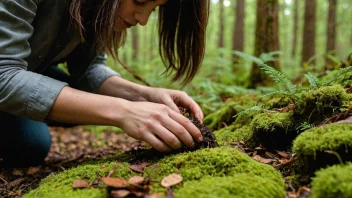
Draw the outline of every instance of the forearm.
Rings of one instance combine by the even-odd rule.
[[[128,101],[121,99],[85,92],[68,87],[64,87],[58,96],[53,105],[47,117],[48,120],[52,120],[60,122],[64,122],[80,124],[103,125],[118,126],[118,121],[123,114],[122,110],[124,106],[128,106]]]
[[[99,89],[98,93],[102,95],[111,96],[125,99],[131,101],[148,101],[148,97],[147,93],[151,88],[146,86],[140,85],[126,80],[120,77],[116,76],[112,76],[103,82]]]

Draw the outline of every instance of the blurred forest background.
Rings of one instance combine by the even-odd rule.
[[[184,87],[177,83],[171,83],[170,78],[163,74],[165,70],[158,53],[157,12],[153,12],[146,27],[138,26],[128,29],[128,35],[126,43],[119,51],[119,57],[135,74],[141,77],[152,86],[179,89],[184,90],[198,102],[206,113],[216,110],[226,98],[219,93],[224,91],[228,93],[239,94],[253,90],[264,92],[272,87],[272,83],[267,75],[264,74],[256,64],[265,63],[277,69],[290,78],[298,87],[308,71],[319,77],[334,69],[349,66],[348,59],[352,52],[352,0],[211,0],[210,13],[207,34],[207,43],[206,52],[202,66],[196,77],[191,83]],[[126,79],[143,84],[119,64],[109,59],[108,65],[120,73]]]

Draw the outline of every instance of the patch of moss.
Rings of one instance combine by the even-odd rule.
[[[319,168],[338,163],[341,161],[352,161],[352,154],[347,151],[352,149],[352,124],[339,124],[335,123],[333,124],[328,124],[323,126],[310,129],[300,134],[295,140],[293,144],[293,152],[297,153],[297,157],[301,159],[305,163],[307,167],[309,167],[308,171],[311,172],[316,170]]]
[[[279,150],[283,150],[289,147],[296,136],[296,134],[293,128],[294,125],[292,116],[292,112],[278,113],[280,112],[274,113],[269,113],[261,113],[254,117],[251,123],[252,128],[254,133],[254,137],[262,144],[262,146],[269,150],[273,150],[274,149]]]
[[[51,175],[44,179],[42,181],[39,187],[35,189],[30,191],[28,194],[24,195],[24,198],[39,198],[46,197],[44,198],[68,197],[72,198],[93,197],[107,197],[107,192],[106,188],[72,189],[73,180],[78,179],[83,179],[91,183],[99,176],[103,176],[107,174],[110,170],[114,169],[115,173],[112,175],[113,177],[128,178],[136,174],[127,167],[127,163],[118,163],[112,162],[108,163],[99,165],[85,165],[70,169],[62,172],[56,175]]]
[[[292,101],[287,97],[276,97],[274,98],[273,98],[268,101],[264,104],[264,106],[266,109],[281,108],[285,107],[292,103]]]
[[[203,198],[250,198],[257,197],[276,198],[285,197],[285,191],[283,187],[275,182],[269,179],[264,178],[257,176],[251,176],[243,174],[239,174],[231,177],[209,177],[202,179],[199,181],[188,181],[184,183],[183,187],[175,191],[175,197],[182,198],[188,198],[192,197]]]
[[[236,149],[228,147],[218,147],[220,148],[208,149],[203,149],[191,152],[168,156],[162,159],[153,166],[157,168],[148,167],[145,174],[157,179],[161,179],[165,176],[177,172],[183,176],[184,181],[198,180],[206,176],[232,176],[241,173],[245,173],[249,175],[257,175],[275,181],[279,186],[284,186],[283,180],[280,173],[270,166],[258,162]]]
[[[322,198],[320,197],[329,198],[347,198],[352,197],[352,163],[345,165],[335,165],[326,169],[323,169],[316,172],[316,177],[313,178],[312,185],[312,191],[311,198]]]
[[[324,119],[334,114],[339,113],[341,108],[348,105],[351,99],[352,94],[347,94],[344,88],[340,85],[334,85],[332,86],[323,86],[316,90],[306,92],[302,94],[302,101],[298,102],[295,106],[294,111],[295,116],[298,120],[302,120],[311,123],[316,123],[320,122]]]
[[[232,117],[235,115],[240,111],[238,107],[238,105],[235,101],[229,100],[231,101],[226,102],[221,108],[214,112],[210,114],[205,117],[203,123],[208,127],[214,130],[216,130],[221,128],[225,125],[223,124],[229,125],[236,119]]]
[[[215,135],[217,140],[220,145],[228,145],[229,143],[242,141],[246,143],[249,147],[254,147],[258,145],[254,140],[253,135],[253,131],[251,127],[247,125],[240,128],[235,129],[236,127],[235,125],[231,125],[229,126],[214,132]]]

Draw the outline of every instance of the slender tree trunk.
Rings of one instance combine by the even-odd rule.
[[[297,38],[298,22],[298,0],[294,0],[294,20],[293,33],[292,50],[292,56],[293,58],[296,54],[297,42]]]
[[[280,50],[279,49],[278,24],[278,0],[257,0],[256,30],[255,36],[255,52],[254,54],[257,58],[261,54]],[[249,87],[254,88],[258,86],[264,85],[268,85],[272,83],[271,79],[258,67],[256,63],[253,63],[250,77],[251,79]],[[280,70],[279,65],[279,61],[267,62],[268,65],[273,67],[278,70]]]
[[[219,3],[219,31],[218,40],[217,44],[218,48],[223,48],[224,46],[224,37],[223,39],[224,33],[224,0],[220,0]]]
[[[132,50],[133,48],[132,56],[132,60],[135,61],[133,62],[138,61],[139,49],[139,42],[138,31],[138,27],[134,27],[130,30],[132,30]]]
[[[234,27],[232,41],[233,39],[233,50],[242,51],[243,51],[244,47],[244,27],[245,7],[245,0],[237,0],[236,3],[235,13],[236,15]],[[235,54],[233,57],[233,63],[236,63],[238,59],[238,58]]]
[[[315,44],[316,24],[316,0],[305,0],[305,9],[304,22],[303,39],[302,48],[303,46],[302,55],[302,65],[304,66],[309,60],[309,59],[315,55]],[[314,64],[315,62],[316,61],[311,62]]]
[[[337,0],[329,0],[329,9],[328,16],[327,35],[327,39],[326,54],[336,55],[335,54],[335,49],[336,31],[336,10]],[[332,69],[334,63],[328,58],[326,58],[326,65],[325,63],[326,69]]]

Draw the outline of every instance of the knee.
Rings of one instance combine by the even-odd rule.
[[[43,164],[46,157],[50,149],[51,145],[51,138],[48,126],[44,123],[33,121],[28,119],[24,120],[21,117],[20,124],[18,129],[19,134],[16,139],[16,144],[10,149],[6,149],[7,151],[3,154],[4,162],[10,166],[15,167],[22,167],[35,166]]]

